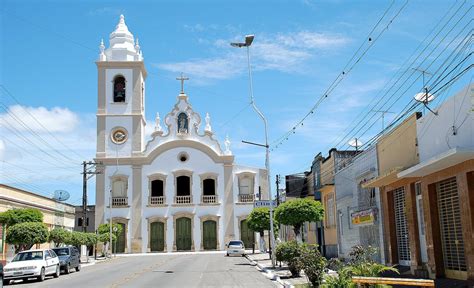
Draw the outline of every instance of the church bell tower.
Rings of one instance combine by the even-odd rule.
[[[139,156],[144,149],[145,113],[144,107],[145,95],[145,81],[147,74],[144,64],[142,52],[138,41],[128,29],[123,15],[121,15],[119,22],[109,37],[109,46],[106,50],[103,40],[101,41],[99,58],[97,62],[98,76],[98,100],[97,123],[97,158],[123,158]]]

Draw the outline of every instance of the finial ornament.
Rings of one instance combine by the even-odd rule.
[[[158,112],[156,115],[155,127],[155,131],[158,132],[163,132],[160,122],[161,122],[160,117]]]
[[[227,134],[224,142],[225,146],[225,149],[224,154],[227,155],[232,155],[232,153],[230,149],[231,141],[230,142],[229,137]]]
[[[212,129],[210,123],[210,118],[209,113],[206,113],[205,122],[206,122],[205,131],[205,132],[209,132],[212,133]]]
[[[125,23],[124,16],[122,13],[120,16],[120,22],[118,23],[124,24]]]
[[[99,61],[105,61],[106,59],[105,51],[105,47],[103,39],[101,39],[101,42],[99,46],[100,52],[99,57]]]

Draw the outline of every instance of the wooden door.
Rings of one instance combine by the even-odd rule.
[[[191,250],[192,237],[191,228],[191,219],[189,218],[184,217],[176,220],[176,246],[178,251],[187,251]]]
[[[164,240],[165,242],[164,235],[164,223],[162,222],[152,222],[150,226],[150,250],[153,252],[160,251],[164,251]]]
[[[112,246],[114,253],[125,253],[126,239],[126,225],[122,223],[116,223],[122,227],[122,230],[120,234],[118,235],[117,240],[118,241],[113,241],[113,246]]]
[[[246,249],[249,249],[254,246],[253,245],[255,240],[254,239],[254,231],[253,231],[249,228],[246,220],[242,220],[241,223],[240,227],[241,233],[241,239],[244,243]]]
[[[216,221],[210,220],[203,222],[203,246],[204,250],[212,250],[217,249],[217,226]]]

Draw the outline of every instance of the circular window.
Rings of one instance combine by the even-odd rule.
[[[123,144],[127,139],[127,132],[125,128],[119,127],[113,129],[111,135],[111,140],[116,144]]]
[[[186,162],[187,161],[189,157],[187,153],[183,152],[179,153],[178,157],[179,161],[184,162]]]

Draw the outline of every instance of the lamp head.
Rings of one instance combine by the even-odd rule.
[[[249,46],[251,45],[253,41],[255,36],[253,35],[246,35],[245,38],[245,46]]]

